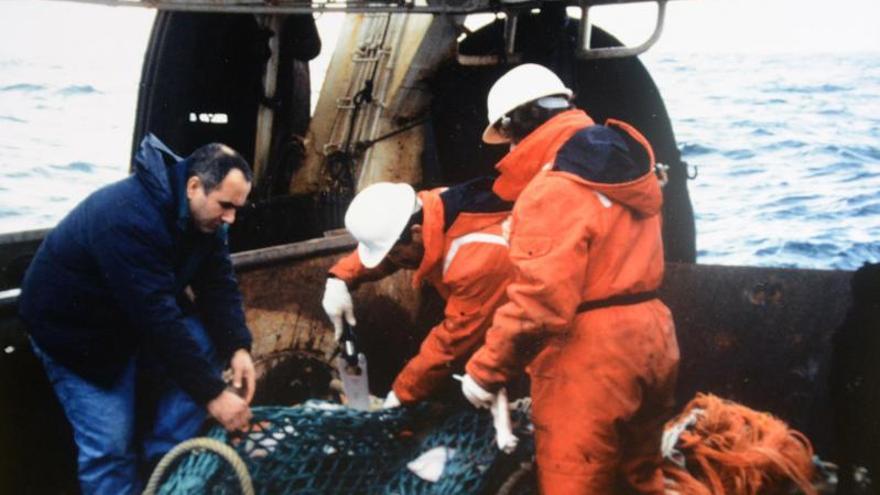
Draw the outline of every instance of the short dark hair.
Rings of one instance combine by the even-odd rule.
[[[211,143],[197,149],[188,157],[191,162],[186,178],[198,176],[202,184],[205,194],[211,193],[223,181],[232,169],[240,170],[248,182],[252,182],[253,178],[252,170],[246,160],[237,152],[229,146],[219,143]]]
[[[422,225],[423,221],[423,209],[420,208],[419,210],[411,215],[408,221],[400,235],[397,242],[407,244],[412,242],[412,233],[411,228],[415,225]]]

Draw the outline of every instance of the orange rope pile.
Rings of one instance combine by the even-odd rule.
[[[790,428],[783,422],[767,413],[758,412],[736,403],[708,394],[698,394],[686,407],[684,412],[667,424],[667,429],[687,418],[693,409],[701,409],[695,424],[682,432],[674,448],[684,455],[686,470],[671,462],[664,463],[663,470],[671,491],[689,495],[721,495],[726,494],[757,495],[789,494],[793,482],[804,494],[813,495],[817,493],[811,482],[814,475],[813,452],[810,442],[803,434]]]

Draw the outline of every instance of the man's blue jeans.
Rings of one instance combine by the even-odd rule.
[[[124,371],[110,388],[101,387],[85,380],[55,361],[32,342],[35,354],[41,359],[49,379],[73,429],[75,442],[78,448],[78,472],[81,489],[84,495],[99,494],[117,495],[138,493],[142,490],[145,480],[139,478],[139,467],[156,461],[178,443],[196,435],[206,418],[206,411],[166,377],[154,375],[162,374],[161,365],[154,362],[155,356],[140,355],[129,362]],[[217,375],[222,372],[222,364],[216,361],[213,345],[203,326],[197,318],[192,317],[185,320],[186,325],[203,352],[216,366]],[[145,394],[154,399],[150,405],[136,400],[136,384],[148,383],[159,390],[137,390],[138,395]],[[145,373],[151,374],[148,381],[137,380]]]

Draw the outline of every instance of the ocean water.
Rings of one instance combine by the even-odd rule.
[[[792,54],[649,53],[642,56],[666,101],[680,147],[694,177],[688,184],[696,215],[699,263],[853,270],[866,261],[880,261],[880,53]],[[50,227],[90,191],[126,175],[143,53],[153,13],[143,9],[120,9],[41,2],[12,2],[0,6],[0,233]],[[55,41],[43,39],[39,27],[52,24]],[[59,15],[70,22],[58,23]]]
[[[698,259],[699,263],[811,268],[857,269],[864,261],[880,262],[880,53],[822,54],[705,54],[647,55],[645,61],[665,99],[684,160],[690,164],[694,178],[688,185],[696,215]]]
[[[151,27],[152,11],[146,9],[106,7],[56,2],[28,1],[0,1],[0,232],[11,232],[52,226],[81,199],[98,187],[126,176],[128,167],[142,58]]]

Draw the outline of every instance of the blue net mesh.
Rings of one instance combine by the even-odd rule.
[[[370,412],[357,411],[326,402],[310,401],[297,407],[258,407],[253,409],[254,419],[247,434],[230,435],[219,427],[214,427],[207,435],[233,446],[248,468],[257,494],[455,494],[483,493],[513,467],[512,459],[532,455],[528,402],[519,402],[511,413],[511,421],[521,444],[512,457],[501,453],[495,445],[491,414],[469,408],[453,408],[427,404]],[[158,494],[239,494],[239,482],[227,463],[211,452],[195,450],[185,455],[168,470]],[[446,447],[448,456],[441,476],[436,482],[426,481],[407,468],[407,464],[435,447]]]

